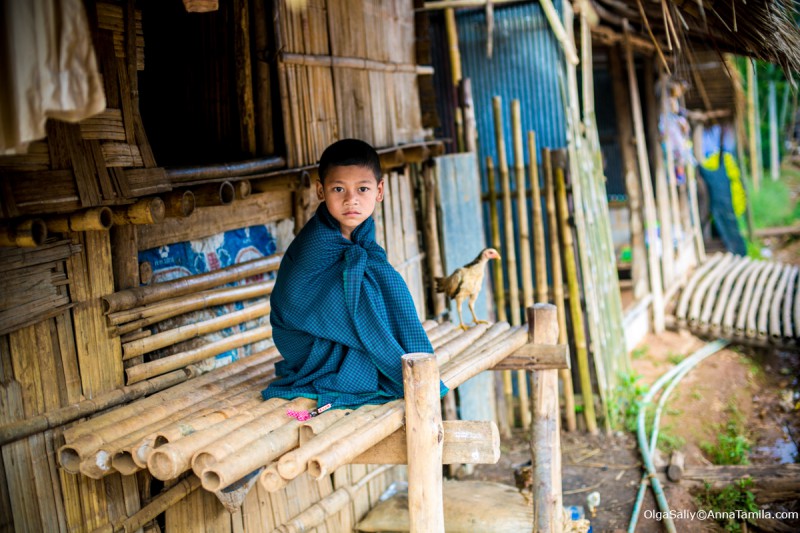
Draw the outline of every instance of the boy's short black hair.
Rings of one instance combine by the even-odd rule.
[[[319,179],[323,184],[331,167],[346,166],[358,166],[366,168],[372,171],[377,181],[380,182],[382,178],[379,156],[373,147],[369,144],[361,140],[355,139],[342,139],[328,146],[324,151],[319,162]]]

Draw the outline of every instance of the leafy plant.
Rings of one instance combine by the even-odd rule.
[[[629,373],[620,373],[617,386],[611,399],[609,412],[612,418],[611,422],[611,426],[617,428],[621,427],[632,432],[636,431],[636,424],[639,411],[639,402],[648,389],[647,385],[645,385],[639,382],[642,376],[634,372]]]
[[[640,359],[644,357],[648,354],[649,348],[647,345],[643,345],[634,349],[631,353],[632,358],[636,360]]]
[[[723,520],[717,520],[726,530],[733,533],[741,531],[741,524],[734,519],[737,511],[757,513],[759,509],[752,492],[748,490],[752,483],[751,478],[744,478],[724,487],[722,490],[712,490],[711,485],[706,482],[702,493],[698,495],[697,500],[698,505],[706,510],[721,514],[728,517]]]
[[[745,433],[742,414],[732,405],[727,409],[730,414],[728,421],[724,424],[719,425],[716,443],[702,443],[701,448],[709,457],[712,463],[719,465],[740,465],[749,463],[748,458],[752,445]]]
[[[667,360],[672,364],[676,365],[682,361],[685,357],[685,355],[683,354],[678,353],[670,351],[669,351],[667,355]]]

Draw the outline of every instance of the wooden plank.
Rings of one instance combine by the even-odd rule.
[[[197,208],[189,219],[175,219],[169,218],[160,224],[137,226],[139,250],[144,250],[172,243],[195,240],[230,230],[284,219],[292,217],[291,192],[274,192],[254,195],[228,206],[220,206]]]
[[[83,207],[98,205],[101,197],[97,179],[97,172],[93,160],[86,156],[90,153],[80,135],[80,126],[56,120],[48,120],[46,127],[51,154],[51,158],[54,158],[54,168],[72,168],[76,179],[79,198]]]
[[[75,211],[82,206],[72,169],[57,170],[34,172],[13,172],[3,173],[2,179],[10,190],[9,201],[13,201],[16,206],[16,212],[21,215],[38,214],[51,214]]]

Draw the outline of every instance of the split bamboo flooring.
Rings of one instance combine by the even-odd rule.
[[[796,347],[800,333],[800,298],[798,278],[800,266],[775,262],[753,260],[747,257],[719,253],[710,256],[696,269],[672,304],[675,327],[688,329],[696,334],[720,336],[748,344],[763,346]]]

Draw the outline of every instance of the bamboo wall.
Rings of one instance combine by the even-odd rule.
[[[31,435],[2,441],[0,468],[0,531],[91,531],[124,521],[163,490],[147,473],[123,476],[116,472],[97,480],[59,468],[55,452],[63,443],[64,428],[52,416],[57,409],[91,399],[107,399],[125,384],[125,368],[142,362],[141,357],[123,361],[123,340],[105,317],[102,297],[143,282],[137,251],[217,235],[232,229],[293,220],[300,226],[315,207],[306,175],[325,146],[339,137],[360,137],[381,148],[423,139],[416,82],[420,67],[415,66],[413,5],[396,2],[310,2],[306,12],[288,12],[284,2],[276,2],[278,41],[285,43],[277,57],[280,110],[284,119],[285,155],[234,171],[229,183],[220,168],[188,175],[157,165],[139,110],[136,72],[145,69],[142,21],[148,19],[129,3],[86,2],[109,107],[102,114],[74,125],[50,120],[47,139],[33,143],[27,155],[0,156],[0,227],[40,217],[49,230],[44,244],[34,248],[0,248],[0,432],[30,422]],[[374,468],[352,464],[317,483],[304,476],[275,494],[252,490],[239,511],[230,515],[213,495],[194,490],[167,509],[162,522],[167,531],[270,531],[337,488],[352,485]],[[415,205],[417,179],[404,158],[386,168],[386,201],[376,213],[379,242],[386,247],[389,259],[407,281],[421,318],[426,312]],[[317,531],[347,531],[367,512],[390,482],[405,475],[402,467],[374,477],[343,511],[329,520]],[[55,216],[82,215],[102,206],[110,208],[114,227],[104,221],[101,229],[56,229]],[[174,206],[188,193],[194,200],[182,211]],[[233,196],[225,201],[220,191],[229,186]]]

